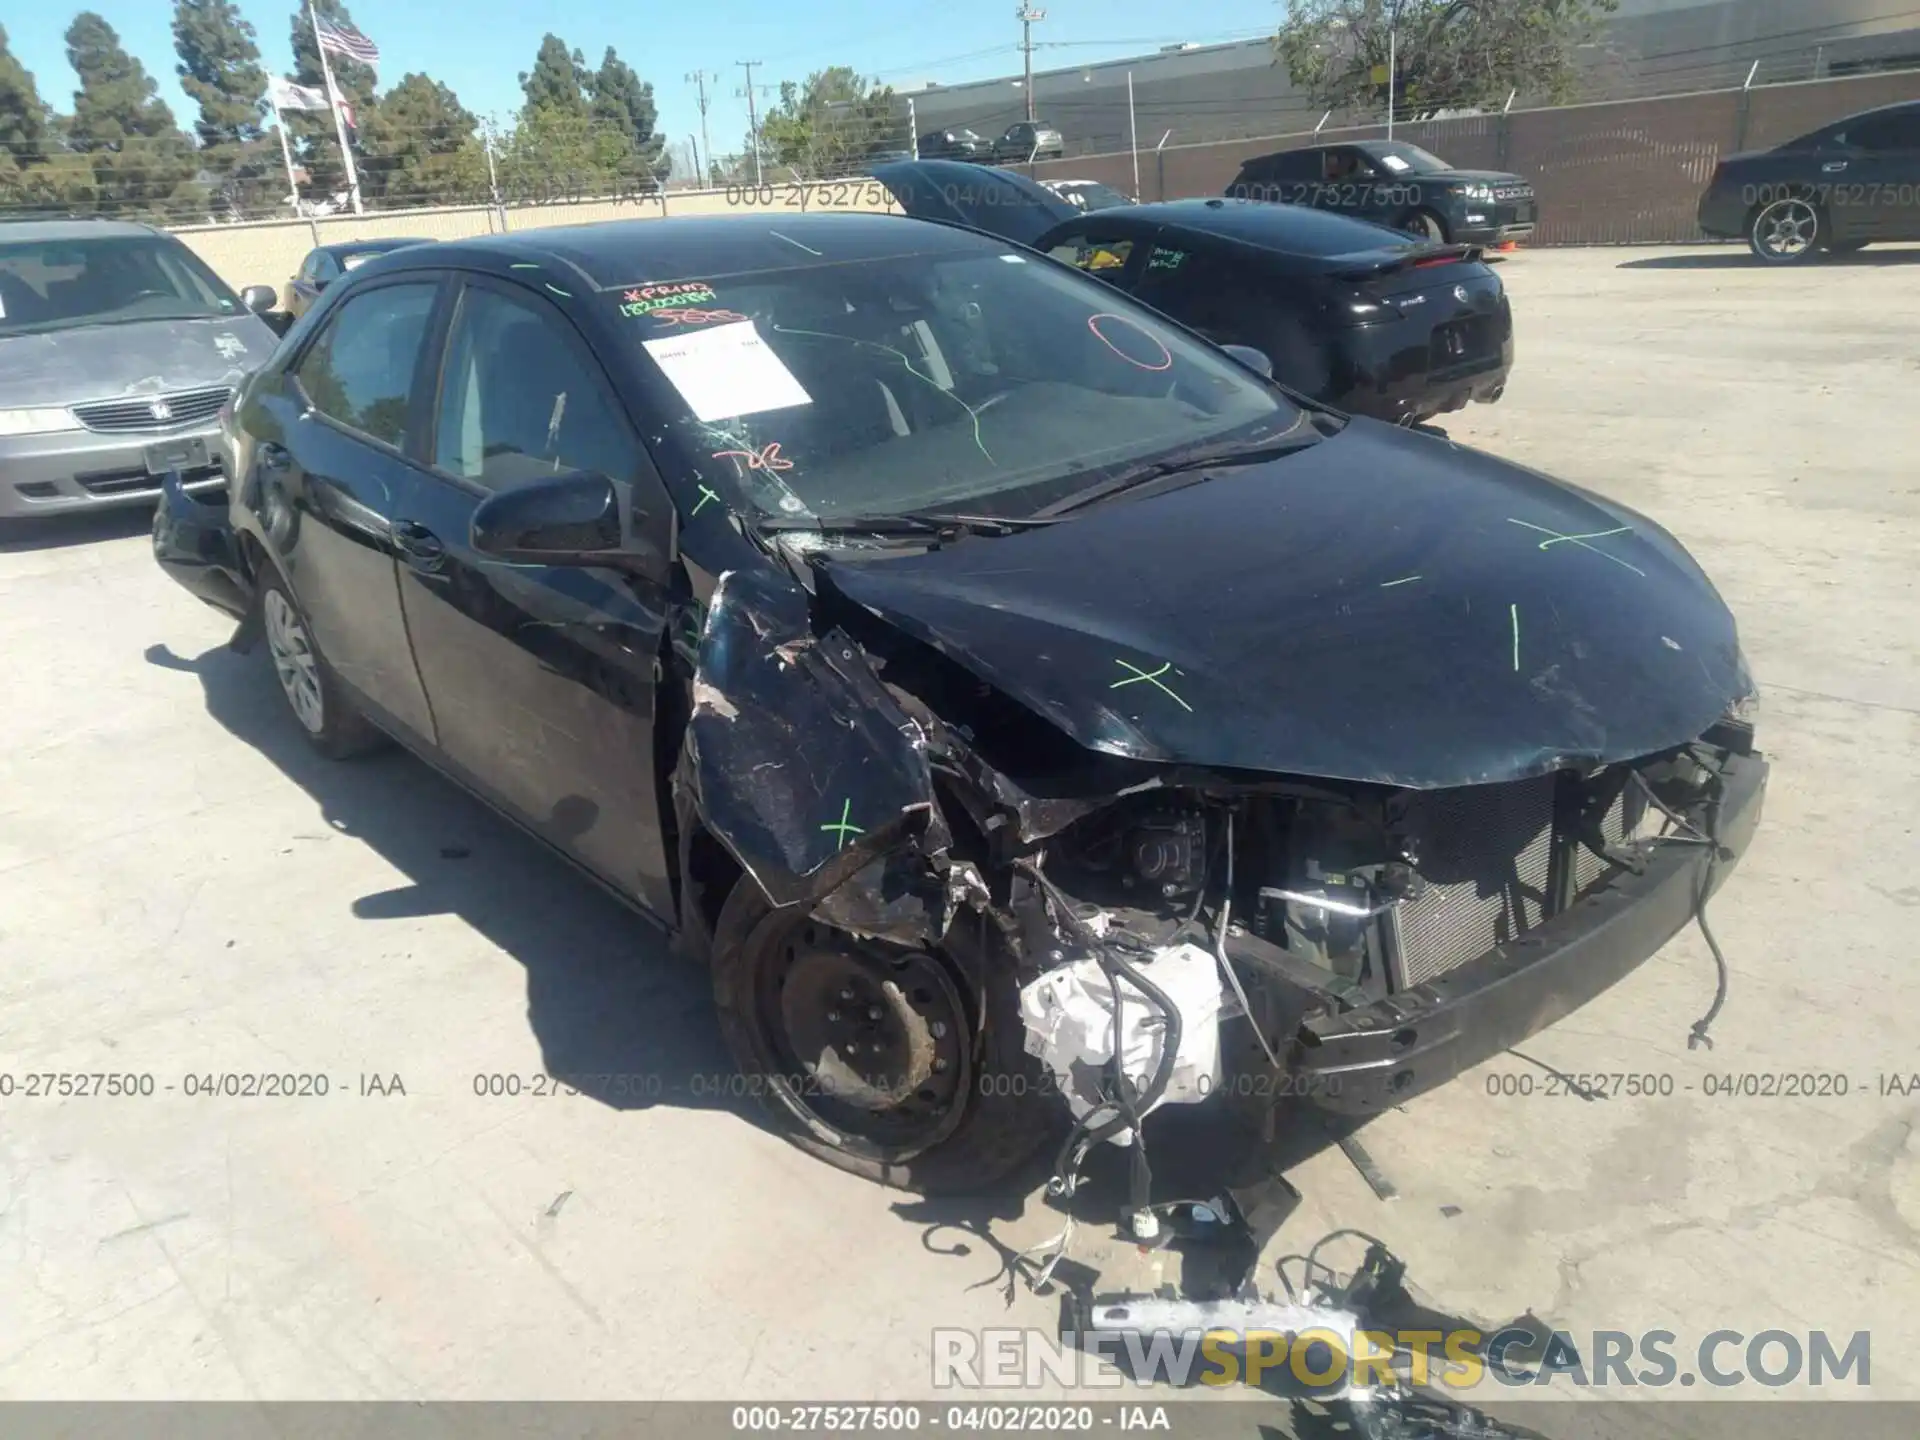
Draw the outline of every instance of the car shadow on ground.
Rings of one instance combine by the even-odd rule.
[[[459,918],[526,969],[528,1018],[548,1073],[557,1077],[659,1076],[658,1092],[583,1084],[583,1092],[615,1108],[638,1109],[663,1104],[733,1113],[765,1130],[774,1128],[741,1084],[720,1035],[705,970],[672,952],[663,936],[559,858],[420,760],[396,747],[349,763],[331,761],[312,751],[290,716],[262,653],[240,654],[222,644],[189,659],[158,643],[143,653],[148,664],[197,679],[207,711],[233,737],[264,755],[311,797],[334,832],[365,844],[403,876],[407,883],[352,900],[352,913],[367,920],[446,914]],[[1272,1141],[1260,1142],[1239,1118],[1210,1107],[1167,1107],[1147,1123],[1156,1201],[1216,1195],[1222,1187],[1267,1181],[1337,1141],[1342,1133],[1303,1111],[1284,1115]],[[978,1247],[1011,1261],[1012,1252],[993,1233],[994,1223],[1019,1218],[1050,1178],[1066,1126],[1063,1108],[1058,1132],[1019,1170],[979,1194],[941,1199],[903,1198],[893,1209],[933,1250],[965,1256]],[[1081,1224],[1111,1228],[1129,1191],[1125,1151],[1098,1145],[1070,1208]]]
[[[1656,256],[1623,261],[1615,268],[1630,270],[1693,270],[1766,269],[1801,270],[1837,267],[1876,267],[1920,263],[1920,247],[1875,247],[1845,255],[1821,255],[1808,265],[1771,265],[1761,261],[1744,247],[1730,247],[1724,251]]]
[[[407,883],[351,901],[353,915],[369,920],[445,914],[457,917],[520,964],[526,972],[528,1019],[549,1075],[579,1078],[581,1093],[617,1109],[639,1109],[661,1104],[730,1111],[761,1125],[761,1114],[728,1080],[736,1073],[719,1033],[706,972],[671,950],[666,937],[559,858],[421,761],[396,747],[350,762],[329,761],[312,750],[288,713],[263,652],[241,655],[222,645],[187,659],[158,644],[145,650],[147,663],[198,679],[208,713],[238,740],[263,754],[313,799],[334,833],[360,841],[406,877]],[[603,1077],[640,1077],[618,1086]]]
[[[22,519],[0,518],[0,553],[34,551],[84,545],[150,533],[153,523],[153,508],[146,506],[91,512],[81,511]]]

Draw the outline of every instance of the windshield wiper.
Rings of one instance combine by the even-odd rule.
[[[903,512],[814,518],[792,517],[763,517],[754,521],[758,528],[774,532],[807,532],[827,534],[866,533],[881,535],[941,535],[971,533],[1002,535],[1055,522],[1052,516],[1017,517],[939,512]]]
[[[1171,456],[1122,468],[1088,489],[1074,493],[1036,512],[1034,520],[1054,520],[1126,490],[1135,489],[1165,477],[1257,464],[1303,450],[1325,438],[1325,433],[1303,415],[1302,420],[1281,436],[1263,443],[1249,444],[1244,442],[1193,449]]]

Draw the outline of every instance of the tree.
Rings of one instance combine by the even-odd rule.
[[[519,80],[524,92],[526,110],[565,116],[585,116],[590,112],[586,92],[590,77],[580,50],[570,50],[558,36],[548,32],[543,38],[532,71],[520,73]]]
[[[628,132],[595,122],[584,109],[574,112],[561,107],[539,108],[524,106],[506,143],[499,171],[503,193],[510,203],[543,203],[596,196],[621,195],[653,187],[653,175],[642,163]]]
[[[0,195],[23,184],[23,172],[46,161],[48,137],[47,108],[38,91],[34,75],[12,54],[4,26],[0,26]]]
[[[198,169],[198,158],[143,66],[126,51],[113,27],[95,12],[83,11],[73,21],[65,35],[69,62],[80,80],[67,133],[68,148],[89,158],[93,173],[92,202],[113,214],[127,210],[173,215],[197,207],[198,197],[181,193]]]
[[[253,27],[230,0],[175,0],[173,32],[182,87],[199,108],[194,128],[201,147],[201,165],[215,181],[228,208],[243,213],[263,207],[279,189],[277,147],[263,134],[262,111],[267,80]]]
[[[782,82],[779,102],[762,118],[760,152],[766,164],[790,168],[811,179],[849,174],[874,153],[904,145],[904,125],[896,114],[893,91],[860,77],[850,67],[832,67],[812,74],[803,86]]]
[[[285,116],[298,160],[306,167],[316,193],[329,196],[346,189],[344,164],[339,153],[333,117],[323,111],[295,111]],[[369,124],[375,109],[376,75],[372,67],[352,58],[330,53],[327,59],[340,97],[348,103],[360,128]],[[324,75],[308,9],[303,3],[290,16],[290,37],[295,63],[292,79],[301,86],[324,87]],[[345,25],[354,24],[344,0],[313,0],[313,8],[321,19]],[[348,130],[350,144],[354,131]]]
[[[1601,17],[1617,8],[1617,0],[1296,0],[1274,41],[1277,59],[1318,107],[1376,112],[1385,110],[1389,86],[1387,67],[1392,54],[1395,109],[1409,113],[1501,103],[1514,90],[1543,99],[1563,100],[1574,84],[1574,48],[1593,34]]]
[[[670,169],[663,136],[656,134],[657,109],[651,84],[641,81],[637,74],[608,46],[599,69],[590,76],[591,118],[598,124],[616,129],[631,137],[636,163],[662,181]]]
[[[474,116],[463,108],[452,89],[420,73],[408,74],[382,98],[364,129],[363,187],[368,195],[403,204],[453,203],[480,199],[487,194],[487,163]]]

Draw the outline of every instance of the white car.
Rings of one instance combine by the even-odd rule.
[[[1136,203],[1132,198],[1098,181],[1074,179],[1042,180],[1048,189],[1065,201],[1084,211],[1095,211]]]

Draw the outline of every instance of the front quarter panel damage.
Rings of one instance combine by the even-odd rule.
[[[851,639],[838,629],[815,636],[805,592],[784,577],[754,572],[722,574],[707,609],[699,645],[687,742],[697,809],[706,826],[777,907],[819,901],[888,852],[913,839],[928,853],[946,849],[946,829],[936,804],[924,729],[895,702]]]

